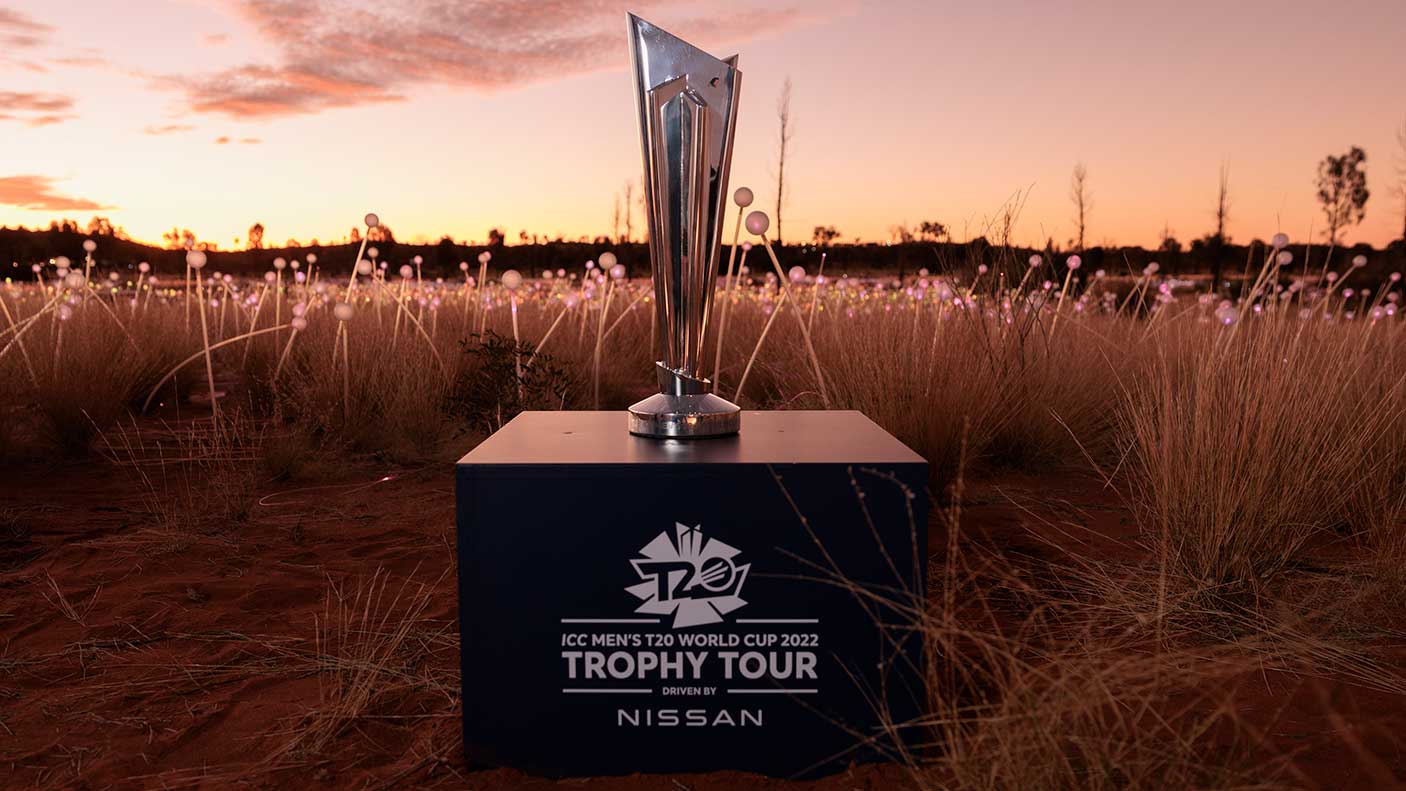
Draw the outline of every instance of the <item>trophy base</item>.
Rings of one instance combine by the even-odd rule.
[[[711,393],[692,395],[655,394],[629,407],[629,432],[634,435],[657,438],[689,439],[728,436],[740,433],[741,407]]]

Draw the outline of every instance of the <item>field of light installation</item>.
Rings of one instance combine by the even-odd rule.
[[[1390,782],[1406,685],[1400,649],[1406,569],[1406,363],[1397,273],[1367,279],[1370,261],[1276,239],[1253,253],[1234,298],[1158,273],[1088,271],[1077,258],[998,247],[909,276],[846,276],[842,250],[810,269],[781,262],[761,235],[748,234],[719,277],[708,355],[717,391],[748,409],[858,408],[931,461],[931,588],[922,600],[895,594],[882,611],[922,634],[932,655],[928,715],[869,737],[898,760],[818,781],[818,787],[1038,788],[1316,786],[1349,767],[1371,782]],[[326,268],[313,257],[271,260],[263,277],[223,276],[192,250],[185,271],[105,270],[97,245],[33,266],[34,278],[0,287],[0,450],[9,462],[0,511],[1,762],[28,785],[59,788],[133,777],[154,787],[219,787],[243,778],[367,787],[461,784],[451,494],[436,471],[523,409],[620,409],[647,392],[655,328],[651,283],[629,277],[606,248],[574,271],[502,272],[489,253],[431,279],[418,259],[386,260],[363,242],[356,267]],[[475,775],[475,787],[514,788],[547,782],[499,769]],[[755,781],[728,774],[691,777],[688,788],[727,788]],[[671,787],[662,778],[636,777],[599,787]],[[921,732],[917,748],[894,735]]]

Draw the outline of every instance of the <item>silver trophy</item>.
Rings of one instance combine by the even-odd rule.
[[[640,436],[667,438],[699,438],[736,434],[740,429],[740,407],[710,392],[711,382],[700,374],[720,251],[720,235],[725,204],[741,77],[735,56],[720,60],[630,13],[629,18],[630,49],[636,87],[644,166],[644,190],[659,335],[657,370],[660,392],[629,407],[629,431]]]

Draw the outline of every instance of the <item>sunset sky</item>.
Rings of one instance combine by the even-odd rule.
[[[1066,242],[1074,234],[1068,181],[1075,162],[1086,162],[1093,198],[1088,243],[1156,244],[1165,226],[1184,243],[1209,231],[1220,164],[1230,166],[1232,239],[1267,238],[1280,229],[1301,240],[1324,224],[1314,198],[1315,165],[1325,154],[1365,148],[1371,193],[1365,222],[1346,238],[1381,245],[1401,235],[1402,204],[1391,192],[1402,156],[1394,134],[1406,120],[1406,11],[1401,0],[1109,2],[1060,1],[637,0],[0,0],[0,225],[45,225],[54,217],[108,216],[137,239],[156,241],[175,224],[229,249],[255,220],[267,226],[267,242],[341,239],[366,211],[377,211],[400,238],[483,240],[489,227],[571,237],[611,232],[615,196],[641,169],[625,31],[628,9],[721,56],[738,52],[744,76],[732,184],[752,186],[770,213],[775,193],[776,98],[787,75],[794,82],[795,135],[784,224],[787,241],[810,237],[814,225],[835,225],[845,239],[885,240],[896,223],[945,222],[958,240],[982,234],[1012,196],[1028,191],[1015,236],[1023,243]]]

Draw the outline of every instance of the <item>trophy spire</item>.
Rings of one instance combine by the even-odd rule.
[[[700,376],[703,346],[715,284],[741,76],[735,55],[722,61],[635,15],[629,14],[630,51],[634,75],[644,168],[644,192],[659,335],[657,370],[660,393],[630,407],[630,432],[655,437],[702,437],[735,434],[740,428],[740,408],[709,392],[712,384]]]

